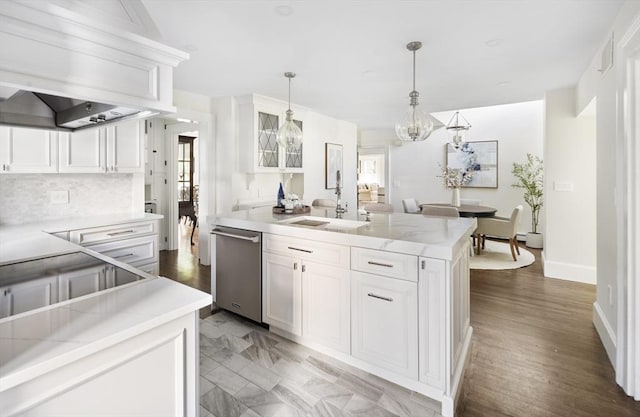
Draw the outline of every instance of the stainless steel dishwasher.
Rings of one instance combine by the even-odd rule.
[[[215,293],[214,298],[217,306],[243,316],[260,323],[262,322],[262,289],[261,282],[262,262],[261,233],[247,230],[216,226],[212,231],[212,260],[215,259]]]

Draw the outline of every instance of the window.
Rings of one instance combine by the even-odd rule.
[[[193,206],[194,202],[193,173],[193,143],[195,137],[179,136],[178,153],[178,198],[179,206]]]

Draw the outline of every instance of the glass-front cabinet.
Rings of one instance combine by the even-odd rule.
[[[285,113],[288,107],[287,103],[254,94],[238,98],[239,114],[240,158],[243,171],[250,173],[271,172],[303,173],[303,144],[288,147],[284,150],[277,140],[277,131],[285,119]],[[304,110],[298,109],[292,106],[294,113],[294,122],[304,133],[303,124]]]

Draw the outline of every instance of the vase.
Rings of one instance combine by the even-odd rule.
[[[458,188],[453,188],[452,193],[452,203],[451,201],[452,206],[460,207],[460,189]]]
[[[536,248],[540,249],[543,248],[543,236],[541,233],[537,233],[529,232],[526,236],[526,246],[532,248]]]

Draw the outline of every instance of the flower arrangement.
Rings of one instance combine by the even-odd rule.
[[[468,169],[444,167],[440,166],[442,174],[437,177],[443,178],[444,186],[452,188],[460,188],[466,185],[471,182],[473,175],[473,171]]]

